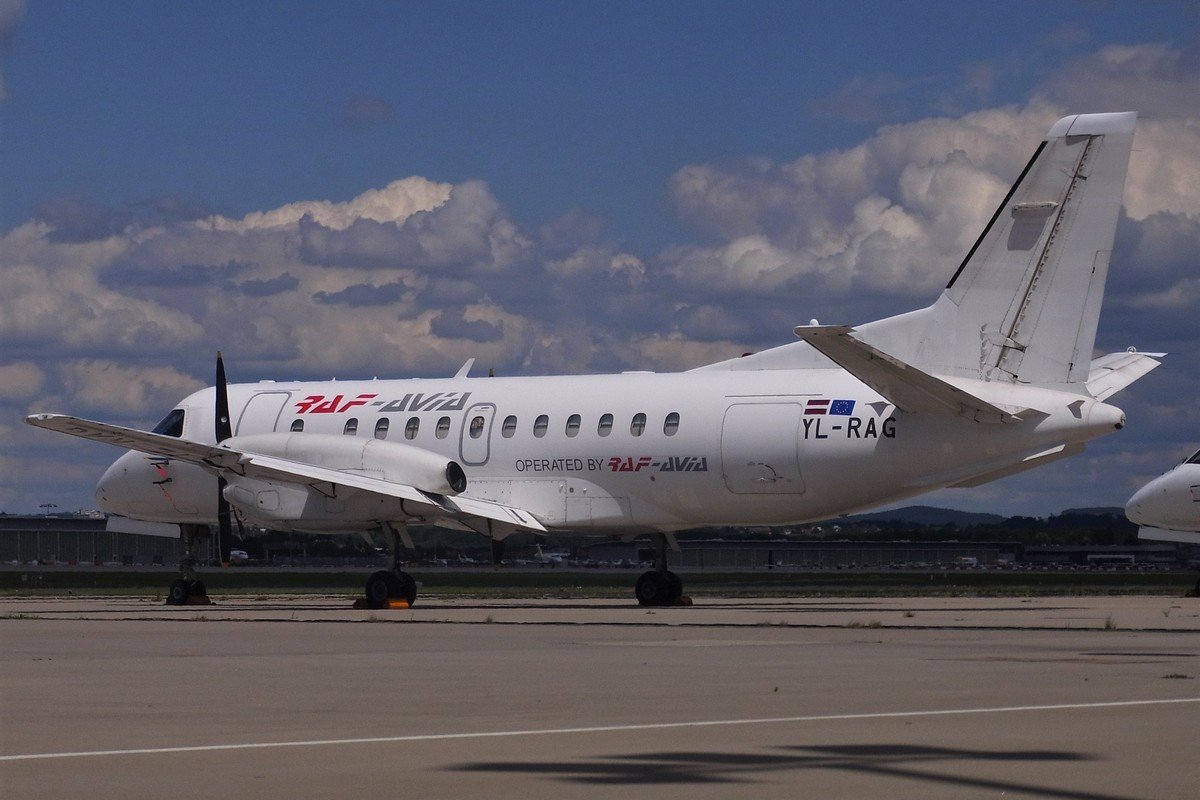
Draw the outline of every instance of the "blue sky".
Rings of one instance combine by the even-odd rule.
[[[18,422],[30,410],[70,410],[125,422],[151,422],[184,393],[208,380],[212,351],[222,346],[240,378],[449,374],[470,354],[507,374],[685,367],[785,341],[796,321],[858,322],[928,304],[962,255],[958,232],[968,241],[1052,120],[1065,112],[1134,109],[1143,115],[1099,347],[1173,350],[1169,365],[1119,399],[1135,424],[1079,459],[979,490],[940,494],[937,503],[1008,513],[1047,513],[1072,505],[1121,504],[1135,486],[1200,442],[1197,326],[1200,154],[1200,14],[1195,3],[446,3],[0,2],[0,272],[9,288],[0,310],[0,510],[28,511],[53,496],[62,507],[88,506],[95,470],[113,454],[99,447],[52,442]],[[970,165],[970,192],[915,199],[903,177],[919,166],[950,170],[957,149]],[[898,216],[917,235],[888,263],[873,263],[836,244],[892,230]],[[406,232],[412,212],[435,209],[430,225]],[[935,209],[954,208],[952,237]],[[763,262],[747,271],[747,247]]]

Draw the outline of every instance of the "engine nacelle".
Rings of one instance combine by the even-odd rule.
[[[231,448],[257,454],[282,458],[322,467],[412,486],[427,492],[444,495],[457,495],[466,489],[466,476],[461,466],[454,460],[418,447],[375,439],[308,433],[270,433],[233,438],[227,441]]]

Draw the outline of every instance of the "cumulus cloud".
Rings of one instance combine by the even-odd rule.
[[[0,400],[13,402],[29,399],[42,390],[46,380],[45,373],[36,364],[29,362],[14,362],[0,365]]]
[[[74,401],[88,411],[126,416],[138,415],[170,408],[185,395],[203,388],[204,382],[180,372],[172,367],[137,367],[102,359],[81,359],[64,362],[59,368],[59,377],[65,390]]]
[[[693,165],[679,170],[671,180],[671,193],[679,214],[707,235],[724,241],[718,245],[676,247],[663,254],[667,269],[685,286],[702,291],[713,284],[734,292],[769,294],[786,287],[796,292],[879,291],[896,294],[927,294],[945,281],[1028,156],[1033,143],[1058,116],[1057,110],[1041,104],[1025,108],[980,111],[957,119],[934,119],[883,128],[876,136],[853,148],[804,157],[782,165],[761,160],[735,165]]]
[[[283,227],[295,224],[305,217],[325,228],[340,231],[361,220],[383,223],[402,223],[419,211],[431,211],[445,203],[449,198],[452,186],[444,183],[436,183],[420,177],[412,177],[394,181],[381,189],[369,190],[346,202],[336,202],[324,200],[294,202],[272,210],[250,213],[238,221],[219,216],[213,216],[198,223],[199,227],[213,230],[243,232]]]

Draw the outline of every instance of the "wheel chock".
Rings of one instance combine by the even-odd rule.
[[[693,606],[693,601],[691,597],[683,594],[680,598],[673,603],[674,606]]]
[[[185,605],[193,606],[204,605],[213,605],[212,601],[207,594],[202,595],[188,595]]]
[[[410,604],[405,599],[399,598],[394,598],[388,600],[383,607],[385,609],[406,609],[410,608]],[[353,603],[352,608],[356,609],[360,609],[383,610],[381,609],[374,609],[370,606],[365,598],[357,598]]]

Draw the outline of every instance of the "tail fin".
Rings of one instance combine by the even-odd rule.
[[[1082,383],[1088,379],[1098,320],[1136,120],[1136,112],[1068,116],[1054,124],[935,304],[927,309],[857,327],[859,338],[930,372],[961,377],[1038,384]]]

